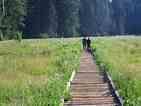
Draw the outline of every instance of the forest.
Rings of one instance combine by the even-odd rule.
[[[99,35],[117,35],[115,34],[122,35],[132,34],[139,35],[141,32],[140,28],[141,26],[141,22],[139,21],[141,17],[141,11],[140,13],[141,5],[141,1],[139,0],[0,0],[0,38],[1,40],[5,39],[9,39],[18,38],[21,36],[24,38],[30,38],[63,37],[70,37],[84,35],[98,36]]]

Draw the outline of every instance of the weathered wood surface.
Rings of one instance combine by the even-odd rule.
[[[71,93],[72,97],[71,100],[64,104],[64,106],[119,106],[117,100],[116,102],[116,98],[112,95],[111,89],[108,83],[108,82],[105,77],[104,73],[103,73],[98,70],[96,65],[91,54],[86,52],[85,51],[82,55],[80,63],[80,68],[78,72],[76,74],[72,82],[71,83]]]

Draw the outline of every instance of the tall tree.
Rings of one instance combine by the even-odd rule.
[[[79,12],[80,0],[56,0],[57,3],[56,4],[57,11],[58,15],[57,14],[58,18],[58,34],[66,36],[69,35],[74,35],[78,33],[79,23]]]
[[[80,17],[80,29],[82,34],[89,35],[103,34],[107,34],[111,32],[112,30],[112,23],[111,12],[111,8],[109,0],[81,0]]]
[[[15,34],[15,32],[17,32],[21,30],[22,30],[22,29],[24,26],[24,19],[26,15],[26,0],[4,0],[3,1],[4,1],[4,10],[5,14],[0,16],[1,17],[1,21],[0,26],[2,34],[3,32],[4,38],[9,39],[14,38]],[[1,0],[0,0],[1,8],[3,8],[2,2],[2,0]],[[0,9],[0,11],[3,10],[3,9]]]
[[[39,35],[41,34],[39,33],[48,33],[48,35],[56,36],[57,35],[62,35],[67,37],[69,35],[74,35],[78,33],[79,25],[79,5],[80,0],[32,0],[28,2],[29,6],[28,13],[26,28],[26,33],[29,34],[33,35],[33,37],[43,37]],[[31,8],[32,7],[34,8]]]

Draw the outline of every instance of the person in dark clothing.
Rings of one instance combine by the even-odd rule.
[[[83,49],[86,49],[87,45],[87,41],[86,38],[83,38],[82,41]]]
[[[89,37],[87,40],[87,51],[90,52],[91,50],[91,41]]]

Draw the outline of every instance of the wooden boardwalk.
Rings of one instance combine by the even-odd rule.
[[[71,93],[72,97],[71,100],[64,104],[64,106],[120,106],[117,101],[115,97],[113,96],[111,91],[112,91],[107,80],[106,79],[104,73],[100,72],[97,68],[92,56],[90,53],[84,52],[82,55],[80,65],[80,69],[76,74],[72,82],[71,83]]]

